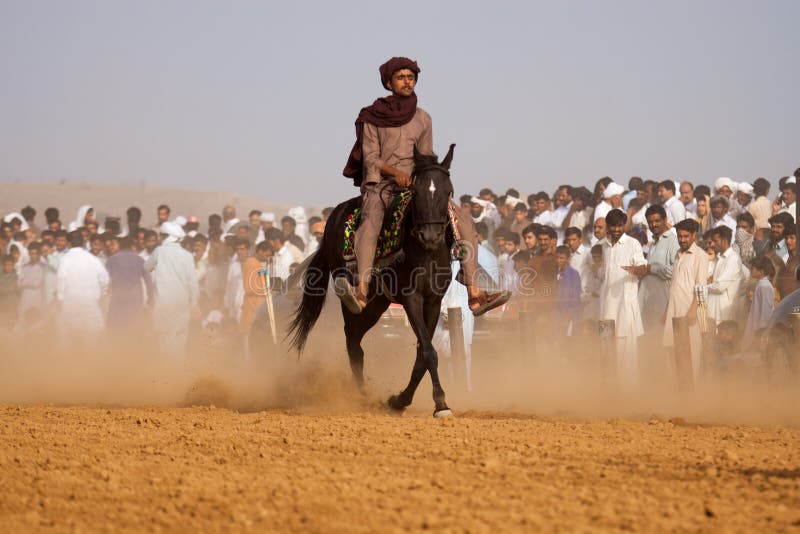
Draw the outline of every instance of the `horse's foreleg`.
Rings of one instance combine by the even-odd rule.
[[[416,359],[408,385],[400,394],[390,397],[388,403],[391,408],[396,410],[400,410],[404,409],[411,404],[418,385],[428,369],[428,365],[420,343],[417,343]]]
[[[412,397],[426,369],[430,374],[433,388],[433,398],[435,406],[434,416],[446,416],[451,414],[445,400],[445,395],[439,379],[438,368],[438,356],[431,341],[438,320],[439,312],[438,303],[425,303],[422,297],[409,299],[405,306],[409,321],[418,339],[417,358],[409,385],[402,395],[408,392]],[[408,402],[412,399],[409,395]],[[421,368],[423,364],[426,368]]]

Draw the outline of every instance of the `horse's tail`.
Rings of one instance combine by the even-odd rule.
[[[319,249],[315,252],[308,267],[303,276],[303,294],[301,303],[297,308],[288,329],[287,338],[291,338],[290,346],[302,352],[307,340],[309,333],[321,314],[326,299],[330,275],[330,267],[326,260],[324,248],[321,244]]]

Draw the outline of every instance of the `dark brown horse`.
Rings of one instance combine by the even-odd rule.
[[[404,308],[417,340],[416,358],[408,385],[402,392],[388,398],[388,406],[394,410],[402,410],[411,404],[415,392],[426,371],[430,373],[433,387],[434,417],[445,417],[451,415],[438,374],[438,357],[431,340],[440,314],[440,303],[451,279],[451,255],[452,233],[449,229],[448,205],[454,192],[449,172],[455,145],[451,145],[447,155],[441,163],[433,156],[422,156],[415,151],[415,178],[412,186],[413,198],[402,228],[403,240],[401,258],[372,278],[368,304],[360,314],[353,314],[342,304],[347,349],[351,369],[358,385],[363,389],[363,351],[361,344],[363,337],[377,322],[390,303],[387,293]],[[310,331],[321,313],[331,277],[351,276],[342,255],[346,217],[360,204],[360,198],[353,198],[337,206],[330,215],[320,247],[311,260],[303,279],[303,297],[289,328],[293,346],[302,351]]]

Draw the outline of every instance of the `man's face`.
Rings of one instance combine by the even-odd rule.
[[[103,250],[103,245],[102,241],[98,239],[95,239],[90,242],[90,250],[93,255],[98,256]]]
[[[672,191],[662,186],[657,187],[657,193],[659,197],[660,198],[661,198],[663,202],[665,202],[670,199],[673,195]]]
[[[620,239],[624,232],[624,224],[619,225],[609,225],[607,228],[608,235],[612,243],[616,243]]]
[[[109,239],[105,244],[105,249],[106,255],[110,257],[112,255],[119,252],[119,245],[118,240],[114,239]]]
[[[243,226],[238,228],[237,229],[236,236],[241,239],[246,239],[248,236],[248,228]]]
[[[591,254],[594,265],[598,267],[601,267],[603,263],[603,257],[602,253],[593,253],[595,252],[591,253]]]
[[[748,222],[744,220],[739,220],[741,221],[737,221],[737,230],[743,230],[751,234],[753,233],[753,228]]]
[[[165,222],[169,219],[170,212],[167,208],[162,208],[157,211],[157,216],[158,224]]]
[[[556,255],[556,262],[559,270],[562,271],[566,268],[569,262],[569,255],[560,253],[559,253],[557,254]]]
[[[536,201],[537,213],[541,214],[545,212],[549,209],[549,201],[548,201],[544,199],[537,199]]]
[[[145,233],[143,232],[137,232],[135,235],[135,244],[137,249],[140,250],[144,249],[145,245]]]
[[[270,244],[275,251],[280,251],[283,247],[283,243],[278,239],[274,239],[269,241]]]
[[[565,206],[573,200],[569,194],[569,190],[565,188],[560,188],[557,192],[556,196],[559,206]]]
[[[750,195],[743,192],[737,192],[737,199],[739,204],[743,207],[747,206],[751,202],[752,198]]]
[[[506,240],[504,244],[504,249],[503,249],[507,254],[511,254],[515,252],[517,250],[517,246],[513,241],[509,240]]]
[[[717,189],[717,193],[724,196],[728,198],[732,195],[732,191],[729,187],[725,185]]]
[[[207,245],[203,241],[198,240],[193,243],[193,250],[195,257],[200,258],[204,255]]]
[[[57,236],[55,239],[55,246],[58,251],[62,251],[66,248],[67,244],[67,238],[64,236]]]
[[[402,69],[392,74],[390,81],[388,82],[389,88],[396,96],[409,97],[413,93],[416,83],[416,75],[409,69]]]
[[[3,261],[3,272],[7,274],[12,272],[15,268],[14,260],[10,261],[6,260],[7,261]]]
[[[294,224],[290,221],[283,221],[281,224],[284,235],[290,235],[294,234],[295,230],[295,224]]]
[[[38,263],[41,257],[41,254],[39,250],[35,249],[29,249],[29,259],[30,263]]]
[[[514,213],[515,218],[517,222],[521,222],[526,219],[527,215],[527,210],[515,210]]]
[[[236,211],[231,208],[228,207],[224,208],[222,213],[223,221],[227,222],[235,218],[235,212]]]
[[[261,221],[260,224],[261,224],[261,228],[265,231],[273,227],[274,223],[271,221]]]
[[[504,250],[505,242],[506,241],[505,237],[501,236],[496,236],[495,239],[496,250]]]
[[[528,250],[533,250],[537,245],[537,240],[535,234],[532,232],[528,232],[523,236],[525,245]]]
[[[715,220],[721,220],[727,212],[725,205],[720,203],[715,203],[717,204],[712,204],[711,211],[713,216]]]
[[[249,220],[250,224],[257,227],[259,225],[260,221],[260,214],[258,213],[254,213],[250,215]]]
[[[677,229],[677,235],[679,246],[682,251],[687,251],[691,246],[693,242],[694,244],[696,234],[685,230]]]
[[[648,187],[643,187],[637,191],[637,198],[641,199],[645,203],[650,203],[651,199],[651,193],[652,189]]]
[[[692,201],[693,195],[693,187],[687,182],[683,182],[680,187],[680,200],[684,205],[688,205]]]
[[[144,244],[145,248],[148,252],[152,252],[156,247],[158,244],[158,237],[155,235],[150,235],[145,239]]]
[[[796,202],[796,193],[791,188],[787,188],[782,190],[783,201],[788,205],[792,204]]]
[[[476,218],[480,217],[483,211],[483,207],[480,204],[476,203],[472,203],[471,206],[471,217]]]
[[[581,239],[575,234],[571,234],[566,236],[565,240],[566,244],[570,249],[573,253],[577,251],[581,243]]]
[[[606,223],[604,218],[598,218],[593,225],[593,231],[596,238],[600,240],[606,237],[607,231]]]
[[[612,207],[612,208],[619,209],[623,206],[622,199],[622,195],[617,194],[619,195],[614,195],[610,197],[609,202]]]
[[[98,233],[98,228],[96,223],[92,222],[86,224],[86,228],[90,235],[94,235]]]
[[[257,250],[255,256],[258,261],[263,263],[269,261],[273,256],[273,252],[270,248],[265,250]]]
[[[647,217],[647,222],[650,230],[654,235],[659,236],[665,231],[665,221],[663,217],[659,214],[652,214]]]
[[[50,223],[49,223],[48,227],[51,231],[55,232],[60,230],[61,229],[61,225],[60,221],[54,221]]]
[[[729,243],[723,239],[721,235],[717,233],[712,235],[712,241],[715,251],[720,254],[724,253],[729,247]]]
[[[235,251],[238,259],[242,264],[247,259],[249,254],[249,250],[247,246],[242,244],[236,245]]]
[[[548,234],[544,234],[537,235],[537,240],[544,254],[552,254],[556,246],[556,240],[551,238]]]
[[[42,236],[42,241],[44,244],[48,244],[52,246],[53,244],[54,239],[52,235],[48,234]]]
[[[785,227],[783,223],[779,222],[775,222],[770,225],[771,233],[770,237],[773,243],[777,243],[781,241],[784,237]]]

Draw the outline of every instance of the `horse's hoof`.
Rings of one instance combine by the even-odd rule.
[[[433,416],[435,418],[448,418],[453,416],[452,412],[449,408],[445,408],[445,409],[434,411]]]
[[[407,405],[401,398],[399,395],[394,395],[389,398],[387,402],[387,406],[394,411],[398,412],[402,412],[406,409]]]

